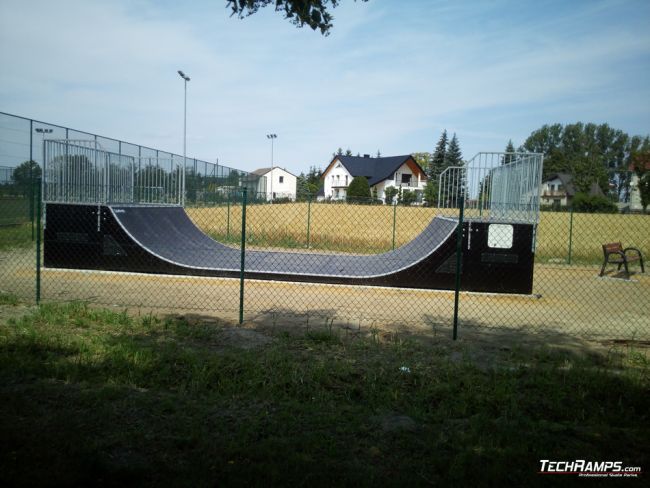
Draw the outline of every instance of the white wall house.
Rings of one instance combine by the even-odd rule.
[[[401,187],[403,191],[407,190],[416,192],[420,202],[427,181],[425,172],[410,155],[373,158],[368,155],[361,157],[336,155],[323,173],[323,194],[320,199],[342,200],[346,198],[348,186],[355,176],[364,176],[368,179],[371,190],[376,189],[378,198],[385,202],[385,189],[390,186],[397,188]]]
[[[251,172],[260,176],[265,176],[266,179],[261,181],[265,188],[262,187],[258,188],[258,193],[265,194],[268,201],[281,198],[288,198],[292,200],[296,199],[297,180],[296,176],[284,169],[279,167],[261,168]]]

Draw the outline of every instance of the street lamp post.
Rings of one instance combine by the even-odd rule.
[[[184,206],[185,200],[185,184],[186,162],[186,132],[187,110],[187,84],[190,80],[190,77],[184,74],[183,70],[178,70],[178,74],[183,78],[184,82],[184,125],[183,148],[183,169],[181,182],[182,186],[181,191],[181,205]]]
[[[266,136],[271,142],[271,177],[270,175],[271,181],[270,190],[271,196],[271,200],[273,200],[273,198],[274,200],[272,188],[273,190],[273,165],[274,167],[273,153],[274,139],[278,138],[276,137],[278,136],[274,133],[270,133],[272,134],[267,134]]]

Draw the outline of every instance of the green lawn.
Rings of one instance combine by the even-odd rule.
[[[356,485],[526,486],[547,484],[548,478],[538,474],[540,459],[621,460],[632,466],[648,467],[650,369],[646,350],[614,346],[605,354],[582,354],[544,347],[506,347],[496,343],[490,353],[476,356],[471,341],[460,347],[430,337],[386,335],[372,329],[367,335],[323,327],[297,330],[275,327],[262,331],[234,328],[215,320],[131,316],[81,304],[47,305],[17,313],[21,305],[8,298],[0,308],[6,318],[0,328],[0,436],[2,440],[0,483],[4,486],[121,486],[125,484],[159,486],[287,485],[291,486]]]

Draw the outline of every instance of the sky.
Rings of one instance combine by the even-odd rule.
[[[507,1],[370,0],[366,3],[344,0],[333,12],[335,25],[327,38],[307,27],[297,28],[270,7],[242,20],[231,16],[224,0],[56,0],[0,0],[0,111],[18,115],[182,154],[184,85],[176,70],[182,69],[191,79],[187,86],[187,155],[249,171],[271,165],[271,144],[266,135],[274,132],[273,163],[297,174],[314,166],[325,167],[338,147],[362,154],[392,156],[432,150],[444,129],[457,135],[466,160],[479,151],[503,151],[510,138],[518,147],[531,132],[545,124],[582,122],[607,123],[632,135],[650,134],[650,2],[617,0]]]

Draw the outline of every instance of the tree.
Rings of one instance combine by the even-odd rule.
[[[504,164],[508,164],[514,160],[514,156],[509,153],[513,153],[516,152],[515,148],[511,139],[510,138],[504,152],[509,154],[504,155],[503,159],[501,163],[502,165]]]
[[[423,198],[426,206],[431,207],[435,207],[437,204],[438,193],[437,188],[437,184],[434,183],[433,180],[428,180],[425,186],[423,194]]]
[[[24,196],[29,195],[32,187],[37,179],[41,177],[41,169],[37,162],[30,160],[22,162],[18,167],[16,167],[13,171],[12,177],[18,191]]]
[[[531,133],[522,146],[525,151],[544,153],[543,178],[553,173],[562,172],[571,174],[577,189],[581,191],[588,191],[592,183],[596,182],[604,193],[608,193],[611,186],[614,199],[621,201],[627,201],[629,197],[629,185],[631,175],[628,170],[631,164],[632,155],[641,148],[650,146],[650,137],[631,136],[622,131],[612,128],[608,124],[578,123],[564,125],[560,124],[545,125]]]
[[[371,198],[371,194],[369,184],[367,178],[364,176],[358,176],[353,178],[348,187],[347,191],[346,200],[349,202],[356,202],[367,201]]]
[[[431,158],[429,167],[427,169],[427,176],[436,182],[440,174],[445,168],[446,155],[448,142],[448,136],[445,128],[437,144],[432,157]]]
[[[430,166],[431,166],[432,154],[428,152],[413,152],[411,154],[416,162],[427,172],[427,176]]]
[[[447,187],[443,188],[447,201],[454,205],[457,205],[461,196],[464,195],[466,187],[464,177],[465,172],[463,171],[455,178],[451,178],[447,180]],[[456,167],[462,167],[464,164],[462,158],[462,154],[456,133],[449,142],[445,157],[445,168]],[[456,172],[460,170],[452,170]]]
[[[389,205],[393,204],[394,199],[398,192],[397,188],[393,186],[389,186],[384,189],[385,204]]]
[[[380,150],[377,150],[377,152],[376,157],[379,158],[381,157],[381,153]]]
[[[353,154],[349,147],[345,152],[345,156],[352,156]]]
[[[408,206],[409,206],[417,200],[417,195],[415,191],[409,190],[404,190],[401,194],[401,205]]]
[[[632,157],[634,170],[639,179],[638,184],[642,206],[644,210],[650,205],[650,150],[646,150],[642,152],[636,152]]]
[[[284,12],[284,18],[289,20],[298,27],[302,27],[306,25],[314,30],[320,30],[322,35],[327,36],[332,28],[332,22],[333,18],[327,8],[336,8],[341,0],[226,0],[226,5],[231,8],[232,14],[241,19],[254,14],[261,8],[271,5],[275,5],[275,12]],[[359,0],[365,2],[368,0]]]

